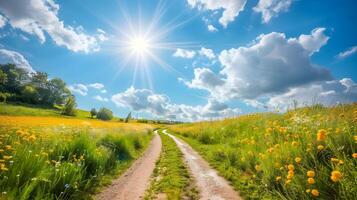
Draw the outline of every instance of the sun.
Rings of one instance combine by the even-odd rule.
[[[129,42],[129,47],[133,52],[134,53],[138,54],[143,55],[147,53],[149,53],[151,45],[149,39],[142,36],[136,36],[138,37],[133,37]]]

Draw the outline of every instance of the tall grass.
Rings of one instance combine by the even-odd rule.
[[[49,127],[41,128],[36,127],[20,128],[13,126],[0,126],[0,199],[89,199],[91,193],[95,192],[97,187],[102,185],[107,176],[116,174],[118,170],[128,167],[131,162],[137,157],[150,140],[151,134],[136,132],[114,132],[102,134],[95,134],[84,128],[69,128]]]
[[[225,177],[232,182],[234,186],[247,199],[356,199],[357,187],[357,108],[357,104],[351,105],[342,105],[331,108],[324,108],[320,106],[308,107],[288,112],[284,114],[257,114],[242,116],[238,118],[214,122],[204,122],[171,126],[170,129],[175,132],[182,138],[188,142],[197,150]]]

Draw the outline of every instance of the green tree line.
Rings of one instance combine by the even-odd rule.
[[[75,115],[74,110],[76,106],[75,98],[67,87],[65,82],[59,78],[54,78],[50,79],[47,73],[42,72],[38,72],[30,73],[24,69],[20,68],[13,64],[0,64],[0,101],[5,102],[7,101],[12,102],[18,102],[49,107],[63,106],[63,114],[70,115]]]

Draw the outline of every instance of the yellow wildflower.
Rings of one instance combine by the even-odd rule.
[[[326,130],[324,129],[320,129],[317,134],[317,139],[318,141],[322,141],[325,140],[326,136]]]
[[[319,191],[316,189],[312,189],[311,192],[312,195],[316,197],[320,196],[319,195]]]
[[[288,166],[288,170],[292,171],[293,169],[294,171],[294,165],[290,164]]]
[[[317,149],[319,150],[323,150],[324,148],[324,146],[322,145],[318,145]]]
[[[315,184],[315,182],[314,178],[308,178],[307,181],[309,184]]]
[[[300,163],[301,162],[301,158],[300,157],[296,157],[295,160],[296,163]]]
[[[276,179],[276,181],[280,181],[281,180],[281,176],[277,176]]]
[[[315,176],[315,172],[311,170],[307,172],[307,176],[311,178]]]
[[[357,153],[353,153],[352,156],[353,158],[357,158]]]
[[[342,177],[342,176],[341,172],[340,172],[336,170],[331,172],[331,177],[330,177],[333,182],[338,182]]]

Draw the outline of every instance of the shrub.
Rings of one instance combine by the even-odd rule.
[[[102,108],[98,111],[97,116],[97,118],[103,120],[108,121],[106,120],[111,120],[113,117],[113,112],[110,110],[106,108]]]
[[[92,108],[90,112],[92,118],[97,115],[97,112],[95,108]]]
[[[64,115],[75,116],[76,113],[75,112],[76,102],[74,96],[70,96],[67,100],[67,102],[66,102],[62,111],[63,116]]]

